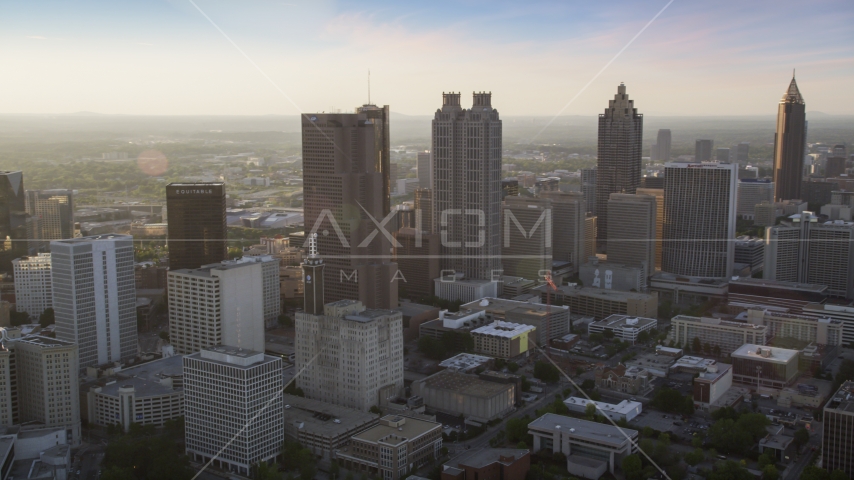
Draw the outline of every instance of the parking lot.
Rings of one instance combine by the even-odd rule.
[[[679,427],[674,427],[673,422],[676,421],[682,424],[680,417],[669,414],[665,414],[657,411],[645,410],[630,422],[630,426],[637,429],[641,429],[648,426],[659,431],[671,431]]]

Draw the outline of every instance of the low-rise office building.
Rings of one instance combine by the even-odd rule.
[[[624,400],[617,404],[588,400],[580,397],[569,397],[563,402],[571,412],[580,413],[585,413],[588,405],[593,404],[598,415],[606,416],[616,421],[623,420],[630,421],[642,412],[642,404],[636,401]]]
[[[283,394],[282,399],[284,406],[283,412],[285,437],[290,440],[299,442],[303,447],[311,450],[313,454],[325,461],[333,460],[334,452],[349,445],[351,437],[379,424],[379,416],[351,408],[288,394]]]
[[[643,395],[649,392],[651,388],[650,383],[650,374],[646,369],[634,366],[628,367],[619,363],[616,367],[602,366],[597,367],[595,371],[595,380],[597,388],[614,390],[634,395]]]
[[[353,471],[362,471],[385,480],[397,480],[440,457],[440,451],[442,447],[442,424],[416,418],[397,415],[388,415],[379,419],[379,424],[351,437],[350,445],[335,452],[336,459],[347,469]]]
[[[477,376],[460,373],[449,370],[443,370],[435,374],[412,383],[411,388],[412,395],[423,397],[425,406],[430,410],[453,415],[462,415],[476,421],[485,422],[502,417],[513,410],[516,403],[517,393],[517,385],[511,382],[505,383],[494,381]]]
[[[88,423],[103,426],[119,424],[126,433],[132,424],[163,426],[168,420],[175,420],[184,415],[183,382],[183,356],[178,355],[165,358],[120,371],[114,376],[98,380],[86,390],[86,407],[83,412]]]
[[[745,344],[731,354],[733,370],[733,381],[740,384],[779,390],[793,383],[798,375],[798,351],[752,344]]]
[[[678,360],[674,357],[650,353],[638,355],[626,361],[625,364],[627,368],[637,368],[645,370],[650,376],[662,378],[667,377],[673,364]]]
[[[842,341],[843,345],[849,345],[854,344],[854,306],[811,303],[802,308],[802,315],[806,317],[817,318],[828,318],[842,322],[843,326]]]
[[[615,337],[627,342],[635,343],[642,332],[649,332],[657,327],[657,319],[653,318],[640,317],[636,317],[615,314],[599,321],[593,322],[588,325],[588,334],[597,333],[603,333],[607,331],[613,332]]]
[[[531,325],[536,328],[537,332],[536,340],[539,345],[546,345],[549,341],[570,333],[570,322],[569,307],[563,306],[552,306],[543,304],[489,297],[460,306],[460,311],[484,311],[487,319],[498,320],[519,324]]]
[[[707,366],[704,372],[698,373],[698,376],[694,378],[692,395],[693,397],[695,408],[707,412],[709,412],[719,408],[720,401],[732,386],[733,374],[732,366],[727,364],[717,363],[716,364]]]
[[[791,314],[799,314],[802,308],[810,303],[823,304],[828,299],[827,285],[819,285],[794,282],[746,277],[737,277],[729,280],[728,293],[728,301],[732,303],[787,308]]]
[[[657,316],[658,308],[658,294],[654,292],[648,293],[628,292],[587,287],[571,286],[560,286],[554,292],[549,285],[543,285],[533,290],[540,293],[542,303],[547,304],[569,306],[573,315],[581,315],[602,319],[614,314],[653,318]]]
[[[451,461],[443,465],[441,473],[441,480],[524,480],[530,468],[530,451],[521,449],[492,448],[470,450],[455,458]]]
[[[567,459],[567,470],[586,478],[598,478],[607,471],[614,473],[616,465],[620,465],[623,458],[636,452],[639,433],[635,430],[615,427],[611,425],[588,421],[570,417],[548,413],[530,423],[528,427],[533,439],[533,452],[545,449],[564,454]]]
[[[495,321],[491,324],[471,330],[471,335],[474,341],[474,351],[477,353],[505,359],[518,357],[526,354],[533,345],[529,345],[529,339],[535,335],[536,328],[528,325],[499,321]]]
[[[487,356],[465,353],[461,353],[443,361],[438,364],[439,367],[462,373],[471,373],[479,368],[491,365],[493,359]]]
[[[676,346],[691,347],[695,338],[698,338],[702,345],[709,344],[713,347],[718,346],[722,355],[727,355],[745,344],[766,345],[768,336],[768,328],[764,325],[727,321],[716,318],[698,317],[693,317],[685,315],[678,315],[671,320],[671,327],[669,338]]]

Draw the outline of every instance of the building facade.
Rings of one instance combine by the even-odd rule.
[[[645,280],[654,273],[656,262],[656,247],[657,211],[656,198],[648,195],[640,195],[618,194],[614,193],[608,200],[608,213],[610,220],[607,242],[608,246],[608,261],[642,269],[643,288],[647,285]]]
[[[517,402],[520,387],[514,383],[492,381],[487,377],[466,374],[447,369],[423,379],[417,380],[412,383],[412,393],[424,399],[424,405],[431,410],[455,416],[463,415],[468,418],[485,423],[504,416],[512,411]]]
[[[699,139],[695,141],[695,151],[694,162],[709,162],[713,160],[712,156],[713,148],[713,140],[709,139]]]
[[[570,312],[567,306],[551,306],[539,303],[533,303],[489,297],[485,297],[480,300],[464,304],[459,309],[465,316],[472,312],[484,312],[484,322],[497,320],[533,326],[536,330],[536,336],[531,337],[540,345],[547,345],[549,341],[563,337],[570,332]]]
[[[612,193],[634,194],[640,185],[642,148],[643,115],[639,113],[626,93],[626,85],[620,84],[617,93],[603,114],[599,114],[596,197],[597,217],[597,249],[606,249],[609,225],[608,201]]]
[[[42,253],[35,256],[23,257],[12,261],[15,281],[15,295],[16,311],[21,312],[26,312],[32,317],[37,317],[52,306],[51,257],[49,253]]]
[[[823,408],[823,426],[821,455],[822,453],[822,467],[830,471],[841,470],[850,477],[854,474],[854,382],[846,381]]]
[[[699,163],[668,163],[665,168],[665,214],[661,270],[669,273],[691,277],[727,278],[731,275],[734,256],[735,223],[737,166],[733,164]]]
[[[614,314],[655,318],[658,311],[658,292],[652,292],[648,294],[636,292],[625,292],[588,287],[568,286],[561,286],[554,292],[547,285],[538,287],[534,290],[540,293],[542,302],[548,304],[569,306],[572,315],[588,316],[597,319],[602,319]]]
[[[418,152],[416,161],[417,175],[419,183],[419,187],[423,189],[433,189],[432,174],[432,154],[428,151],[423,152]]]
[[[77,344],[79,348],[79,368],[83,368],[132,359],[138,354],[133,238],[127,235],[99,235],[51,242],[51,274],[57,339]]]
[[[800,93],[793,74],[790,84],[779,104],[774,144],[774,165],[775,201],[798,199],[803,199],[801,188],[803,180],[804,161],[806,142],[805,102]]]
[[[638,340],[638,336],[643,332],[648,332],[657,328],[657,318],[651,318],[621,315],[615,314],[601,320],[592,322],[588,326],[588,334],[603,333],[607,331],[613,332],[615,337],[633,344]]]
[[[774,202],[774,190],[775,186],[774,182],[769,179],[762,179],[744,178],[738,180],[737,195],[737,214],[741,217],[752,217],[755,213],[755,206],[764,202]]]
[[[587,210],[585,211],[596,215],[597,175],[597,170],[595,166],[591,168],[581,168],[581,190]]]
[[[438,423],[406,416],[388,415],[381,418],[379,424],[352,437],[348,447],[336,452],[337,459],[349,470],[366,472],[384,480],[398,480],[441,456],[440,451],[442,447],[442,425]]]
[[[212,346],[224,344],[256,351],[264,351],[265,309],[265,285],[264,268],[266,264],[274,265],[278,262],[224,262],[195,269],[169,270],[168,275],[168,293],[170,340],[177,354],[190,354]]]
[[[224,183],[172,183],[166,186],[166,196],[168,215],[168,232],[169,266],[171,270],[198,268],[204,265],[219,262],[227,258],[226,195]]]
[[[637,195],[647,195],[655,197],[656,205],[656,220],[655,253],[655,269],[660,270],[661,266],[663,238],[664,214],[665,210],[664,205],[664,188],[645,188],[637,188]]]
[[[503,218],[503,227],[502,262],[504,274],[539,281],[551,271],[553,257],[552,236],[552,201],[547,198],[533,198],[518,196],[507,196],[502,204]]]
[[[552,232],[552,260],[572,263],[572,271],[577,272],[580,265],[584,263],[585,220],[587,209],[583,194],[576,192],[541,192],[538,196],[551,200]],[[554,239],[560,240],[555,243]]]
[[[25,195],[22,171],[0,171],[0,243],[0,272],[12,272],[11,260],[24,256],[29,253],[28,239],[34,238],[27,233],[27,219]]]
[[[730,354],[745,344],[766,345],[768,337],[768,328],[763,325],[757,325],[746,323],[726,321],[717,318],[695,317],[684,315],[678,315],[671,320],[671,327],[669,338],[677,346],[693,348],[694,339],[698,338],[702,345],[709,344],[713,347],[719,347],[722,355]]]
[[[73,238],[75,234],[74,219],[74,196],[72,190],[58,190],[26,191],[26,203],[27,213],[32,217],[40,217],[41,239],[46,247],[48,241]]]
[[[781,389],[793,383],[798,375],[799,351],[751,344],[747,343],[731,353],[733,372],[733,382],[762,388]]]
[[[491,324],[474,329],[470,333],[474,342],[474,352],[476,353],[504,359],[515,358],[526,354],[530,347],[529,342],[529,336],[533,337],[536,328],[529,325],[499,321],[495,321]]]
[[[491,104],[491,93],[473,93],[472,109],[462,109],[459,93],[443,93],[443,105],[435,114],[432,124],[434,207],[437,229],[442,235],[442,269],[464,274],[468,278],[487,280],[493,278],[493,273],[501,270],[501,247],[500,238],[502,147],[502,124],[497,110]]]
[[[186,453],[193,461],[202,463],[212,460],[216,467],[248,477],[252,464],[269,461],[280,455],[283,439],[283,406],[280,395],[284,387],[281,359],[258,352],[226,346],[215,346],[184,357],[183,362],[185,437]]]
[[[658,153],[657,160],[665,163],[670,161],[671,152],[672,136],[670,129],[659,129],[657,136],[657,144],[656,142]]]

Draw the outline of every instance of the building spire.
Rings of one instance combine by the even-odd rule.
[[[787,90],[784,94],[781,100],[781,103],[796,103],[803,104],[805,103],[803,98],[799,91],[795,78],[795,71],[793,68],[793,77]]]
[[[372,104],[371,103],[370,94],[370,70],[368,70],[368,105]]]

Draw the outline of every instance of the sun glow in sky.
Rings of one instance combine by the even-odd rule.
[[[668,0],[595,2],[583,1],[527,1],[338,2],[319,0],[192,0],[226,35],[217,30],[189,0],[113,0],[47,1],[9,0],[0,5],[0,113],[64,113],[82,111],[119,114],[287,115],[311,111],[348,110],[367,101],[367,71],[371,70],[372,100],[408,115],[431,115],[440,104],[442,91],[461,91],[468,100],[473,90],[493,92],[493,104],[504,115],[555,115],[667,4]],[[848,0],[789,1],[719,1],[675,0],[563,113],[567,115],[590,115],[602,111],[622,80],[641,113],[667,115],[773,115],[794,69],[809,111],[854,115],[854,80],[854,3]]]

